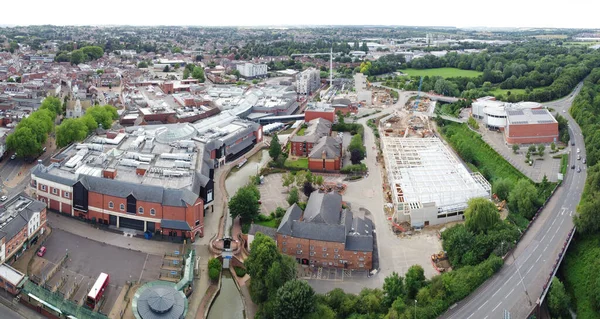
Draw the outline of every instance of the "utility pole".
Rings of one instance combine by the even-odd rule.
[[[415,314],[414,318],[416,319],[417,317],[417,301],[415,298]]]
[[[510,254],[512,254],[513,260],[515,260],[515,267],[517,268],[517,272],[520,278],[520,280],[522,284],[526,295],[529,303],[530,308],[533,305],[531,299],[529,295],[522,276],[520,272],[520,270],[519,266],[516,262],[516,260],[514,256],[514,251]]]

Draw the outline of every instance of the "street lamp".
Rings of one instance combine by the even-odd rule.
[[[416,319],[417,315],[417,301],[415,298],[415,314],[414,318]]]

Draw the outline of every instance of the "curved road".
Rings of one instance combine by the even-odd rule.
[[[514,251],[506,258],[505,264],[499,272],[480,287],[468,297],[461,301],[452,309],[446,312],[442,317],[450,319],[503,318],[505,309],[510,313],[511,318],[526,318],[536,305],[560,252],[573,226],[572,217],[580,200],[586,177],[586,170],[582,161],[576,160],[576,154],[579,147],[582,160],[586,156],[582,134],[580,129],[568,112],[575,95],[579,93],[581,82],[568,97],[545,104],[554,109],[568,119],[571,137],[575,142],[574,146],[569,145],[570,152],[569,169],[562,184],[527,232],[521,239]],[[580,173],[570,168],[571,164],[582,168]]]

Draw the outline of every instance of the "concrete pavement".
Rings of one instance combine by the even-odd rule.
[[[572,216],[576,213],[576,207],[579,203],[585,182],[587,170],[583,169],[580,174],[573,170],[569,170],[562,184],[520,241],[517,246],[508,257],[503,268],[468,297],[458,303],[457,307],[445,313],[441,318],[498,318],[502,316],[505,310],[509,311],[512,318],[526,318],[534,308],[555,265],[561,251],[573,226]],[[576,149],[580,147],[582,158],[586,155],[581,130],[568,113],[562,114],[568,119],[571,130],[571,137],[577,145],[568,147],[572,154],[576,153]],[[572,95],[566,98],[553,102],[553,107],[560,112],[569,108],[574,97],[580,88],[579,84]],[[578,161],[571,156],[571,163]]]

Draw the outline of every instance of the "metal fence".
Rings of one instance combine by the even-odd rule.
[[[109,319],[106,315],[98,312],[94,312],[88,308],[82,307],[69,300],[65,300],[63,294],[54,293],[28,280],[24,284],[22,292],[23,296],[29,300],[29,294],[58,309],[62,313],[57,313],[57,311],[49,307],[47,309],[61,318],[67,318],[67,316],[73,316],[79,319]]]

